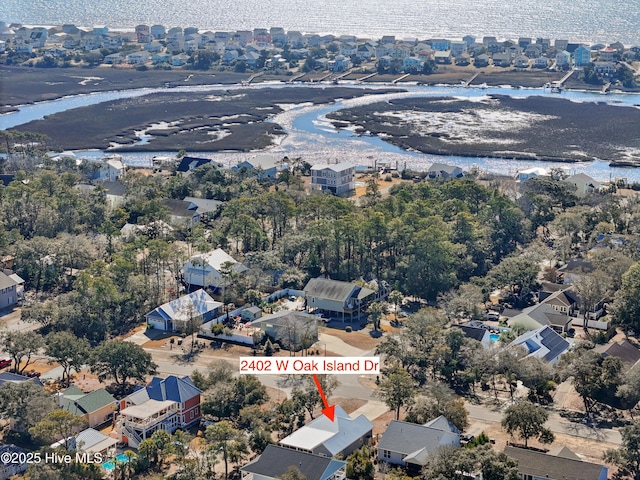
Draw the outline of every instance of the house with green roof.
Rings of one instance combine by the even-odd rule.
[[[74,386],[67,389],[56,394],[58,398],[58,403],[61,408],[71,413],[84,417],[90,427],[100,426],[112,421],[114,414],[117,409],[117,400],[108,392],[103,388],[87,393]]]

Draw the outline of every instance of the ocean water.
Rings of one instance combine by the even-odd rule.
[[[566,39],[573,42],[610,42],[619,41],[629,46],[640,44],[640,0],[576,0],[569,2],[562,0],[533,0],[526,2],[507,0],[322,0],[236,0],[232,2],[217,0],[91,0],[1,0],[0,5],[0,21],[21,23],[29,25],[55,25],[73,23],[79,26],[107,25],[111,28],[130,28],[140,23],[170,26],[193,26],[205,30],[234,30],[276,26],[309,33],[355,34],[362,37],[377,38],[383,35],[395,35],[399,38],[418,38],[441,37],[454,39],[469,34],[478,36],[491,35],[503,39],[516,39],[522,36]]]

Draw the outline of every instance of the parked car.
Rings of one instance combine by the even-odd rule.
[[[12,362],[12,360],[10,359],[1,359],[0,362],[0,368],[3,368],[11,366]]]
[[[33,369],[26,372],[25,373],[26,376],[31,378],[36,377],[40,377],[41,375],[41,373]]]

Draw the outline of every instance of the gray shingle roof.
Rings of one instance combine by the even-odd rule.
[[[483,340],[484,336],[487,332],[487,330],[483,328],[476,327],[467,325],[454,325],[454,327],[461,329],[464,333],[466,337],[476,340],[480,342]]]
[[[274,445],[268,445],[261,456],[241,468],[241,471],[260,475],[271,478],[281,477],[289,467],[296,466],[307,480],[324,480],[330,477],[339,470],[346,467],[346,462],[333,459],[329,457],[312,454]]]
[[[431,427],[395,420],[390,423],[379,442],[378,447],[379,450],[386,450],[399,453],[410,457],[421,465],[420,459],[437,450],[440,446],[452,444],[459,445],[459,437],[451,432]]]
[[[598,480],[607,476],[601,477],[602,470],[607,468],[602,465],[595,464],[559,456],[555,456],[531,450],[511,446],[507,446],[503,452],[518,461],[518,470],[521,474],[553,479],[572,480]]]

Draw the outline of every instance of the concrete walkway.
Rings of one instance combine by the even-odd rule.
[[[348,344],[339,338],[331,335],[320,333],[318,343],[326,345],[326,350],[341,356],[351,356],[355,357],[362,356],[368,351],[354,347]]]
[[[388,406],[384,402],[375,400],[369,400],[367,403],[350,414],[352,418],[355,418],[361,414],[364,414],[370,421],[374,421],[375,419],[389,411]]]

